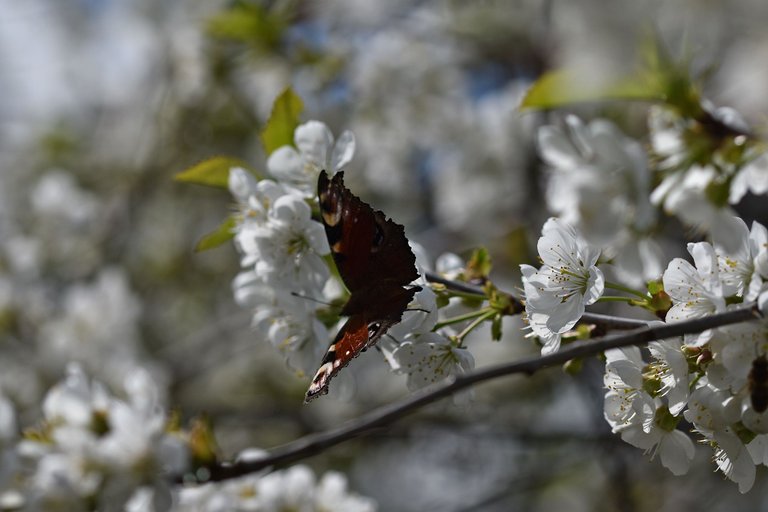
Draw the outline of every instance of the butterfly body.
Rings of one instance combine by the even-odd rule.
[[[329,347],[307,392],[305,402],[327,392],[330,379],[334,376],[355,357],[372,345],[392,326],[400,321],[405,310],[420,287],[407,285],[419,277],[415,264],[415,257],[408,244],[403,227],[372,208],[354,195],[344,185],[342,171],[330,178],[323,170],[318,181],[318,195],[322,220],[334,261],[351,296],[339,314],[350,317]]]

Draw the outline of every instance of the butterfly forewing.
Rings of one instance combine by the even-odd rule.
[[[410,249],[403,227],[389,219],[380,211],[375,211],[345,187],[343,181],[343,172],[339,172],[329,180],[324,170],[319,177],[318,192],[323,223],[334,260],[344,283],[352,294],[379,282],[390,282],[396,286],[405,286],[419,277],[415,265],[415,257]]]

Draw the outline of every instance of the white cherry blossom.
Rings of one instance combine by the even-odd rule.
[[[402,321],[388,329],[388,335],[398,340],[406,340],[429,333],[434,327],[438,319],[438,311],[436,303],[436,296],[422,276],[417,282],[422,289],[416,293],[413,300],[403,314]]]
[[[649,369],[662,384],[658,392],[658,396],[666,398],[670,414],[677,416],[683,409],[687,403],[689,392],[689,370],[688,363],[681,349],[681,342],[677,340],[664,340],[656,342],[649,343],[649,350],[655,361],[650,365]]]
[[[685,125],[684,121],[670,109],[659,106],[651,106],[648,115],[648,122],[651,146],[654,154],[660,159],[659,168],[665,170],[673,169],[682,164],[686,157],[686,145],[682,136]]]
[[[736,247],[738,240],[725,238],[730,234],[727,228],[730,219],[735,213],[731,208],[714,202],[711,198],[710,188],[712,184],[719,186],[727,177],[730,185],[728,203],[733,204],[738,203],[748,190],[756,194],[764,194],[768,189],[768,159],[763,146],[745,138],[750,129],[740,114],[730,107],[715,107],[709,100],[702,100],[703,116],[732,130],[727,139],[733,145],[747,148],[739,161],[735,161],[722,148],[732,146],[721,141],[706,154],[702,154],[702,145],[696,141],[705,137],[710,124],[702,118],[692,119],[684,118],[670,108],[658,106],[650,108],[648,119],[653,152],[658,160],[658,170],[664,173],[664,178],[651,196],[651,201],[657,205],[662,205],[667,213],[678,217],[687,224],[707,231],[720,229],[723,242],[730,248]]]
[[[521,265],[525,295],[526,312],[535,334],[541,333],[547,341],[542,353],[548,353],[558,349],[559,339],[556,335],[564,333],[571,329],[583,314],[586,306],[594,303],[602,295],[604,288],[604,277],[596,265],[600,252],[590,246],[580,238],[573,228],[552,217],[545,223],[537,247],[544,265],[538,270],[528,265]]]
[[[700,384],[690,395],[687,408],[684,412],[684,418],[695,426],[696,430],[706,436],[718,431],[724,431],[740,419],[740,407],[731,397],[730,391],[721,389],[709,384],[707,378],[700,380]]]
[[[689,437],[675,428],[677,423],[670,409],[662,403],[661,397],[670,390],[662,388],[655,399],[645,391],[644,373],[646,366],[637,347],[628,347],[621,349],[613,349],[606,352],[606,364],[605,385],[608,390],[605,396],[605,418],[611,426],[614,433],[619,433],[624,441],[655,456],[658,452],[663,466],[669,469],[675,476],[687,473],[695,452],[693,443]],[[676,407],[678,413],[682,407]]]
[[[289,193],[282,185],[270,179],[257,180],[252,174],[241,168],[235,167],[230,169],[228,183],[229,189],[236,201],[240,215],[237,232],[241,231],[244,226],[260,226],[268,221],[268,214],[275,201],[280,197]],[[246,244],[239,249],[247,255],[252,252]]]
[[[228,189],[239,203],[245,203],[249,200],[250,196],[257,193],[259,181],[249,172],[241,167],[233,167],[229,169],[228,180]],[[264,181],[271,181],[269,180],[261,180]]]
[[[758,297],[757,302],[758,308],[763,317],[768,317],[768,290],[764,290],[766,291],[762,291]]]
[[[404,341],[393,351],[393,357],[398,366],[397,371],[408,375],[407,383],[410,390],[414,390],[422,388],[444,379],[452,375],[462,374],[474,368],[474,356],[465,348],[456,346],[448,339],[437,333],[429,333],[421,336],[412,341]]]
[[[316,193],[317,180],[321,170],[327,170],[330,176],[352,160],[355,148],[355,138],[351,131],[344,131],[335,143],[333,135],[327,126],[322,122],[312,120],[297,127],[294,133],[294,140],[295,146],[283,146],[275,150],[270,156],[267,162],[267,167],[270,173],[279,181],[297,192],[304,197],[313,197]]]
[[[645,153],[638,142],[625,136],[610,122],[598,119],[585,125],[577,116],[570,115],[565,118],[564,126],[544,126],[538,132],[539,153],[551,169],[551,176],[547,186],[547,199],[550,210],[558,214],[561,220],[576,227],[587,240],[598,245],[615,245],[624,238],[627,230],[641,231],[648,229],[654,219],[654,213],[648,198],[650,187],[650,174],[647,167]]]
[[[653,191],[650,197],[652,203],[663,207],[667,214],[676,216],[686,224],[703,231],[717,231],[725,235],[729,234],[728,228],[735,213],[731,208],[714,205],[707,197],[707,190],[710,185],[717,177],[717,171],[711,166],[703,166],[696,164],[684,171],[673,172],[664,177],[662,181]],[[720,240],[729,247],[734,247],[739,240],[735,237]]]
[[[673,305],[666,315],[667,322],[672,322],[702,317],[725,310],[725,301],[721,282],[719,276],[717,256],[713,247],[708,242],[688,243],[688,250],[694,260],[695,266],[680,258],[673,259],[665,271],[663,277],[664,289],[671,298]],[[693,343],[700,345],[707,342],[713,333],[709,330],[697,335],[685,335],[686,343]]]
[[[260,339],[268,341],[276,348],[282,352],[289,366],[306,374],[311,374],[327,347],[329,336],[328,330],[318,319],[316,314],[317,304],[306,298],[292,295],[289,289],[281,289],[266,283],[253,271],[240,272],[233,282],[233,290],[239,306],[251,308],[254,312],[252,326]]]
[[[750,231],[741,218],[735,217],[727,235],[717,231],[713,232],[714,243],[718,253],[719,269],[720,278],[723,285],[723,292],[724,296],[737,295],[747,301],[755,301],[763,286],[763,280],[755,264],[761,253],[768,251],[768,231],[760,222],[754,221]],[[734,234],[738,234],[741,242],[732,251],[717,242],[723,237],[732,238]]]
[[[158,400],[158,391],[148,372],[137,372],[126,381],[124,390],[127,400],[120,400],[114,397],[99,383],[88,379],[79,366],[69,365],[67,378],[51,389],[44,402],[43,409],[47,428],[42,442],[32,438],[24,440],[19,446],[19,452],[26,462],[28,476],[27,485],[24,489],[25,499],[31,509],[58,510],[77,510],[89,503],[97,504],[101,511],[121,510],[140,487],[150,485],[157,497],[155,503],[164,502],[160,497],[169,493],[165,480],[168,474],[178,474],[186,468],[188,456],[183,440],[165,432],[166,414]]]
[[[321,258],[330,252],[323,226],[311,218],[311,209],[304,200],[292,195],[285,195],[278,198],[270,209],[267,223],[254,229],[252,235],[258,257],[254,267],[255,272],[269,282],[275,282],[284,287],[292,287],[297,291],[307,289],[311,290],[322,288],[329,275],[328,267]]]
[[[763,152],[756,155],[752,155],[752,159],[741,167],[731,182],[729,198],[729,204],[738,204],[748,191],[755,195],[765,195],[768,191],[768,152],[764,152],[765,148],[762,148]]]

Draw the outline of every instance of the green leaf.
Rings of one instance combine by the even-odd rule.
[[[190,183],[227,189],[230,169],[234,167],[241,167],[246,169],[253,173],[243,161],[235,158],[222,156],[218,156],[203,161],[175,175],[173,180],[181,182]]]
[[[502,315],[498,314],[493,317],[491,327],[491,333],[493,341],[499,341],[502,336]]]
[[[582,371],[583,367],[583,358],[576,358],[570,360],[563,364],[563,371],[570,375],[578,375]]]
[[[295,128],[299,126],[300,122],[299,116],[303,110],[303,103],[300,97],[295,93],[291,87],[287,87],[277,98],[274,103],[270,117],[265,127],[261,133],[261,140],[267,154],[271,154],[277,148],[287,145],[293,145]]]
[[[647,282],[647,287],[648,291],[651,295],[655,295],[664,290],[663,286],[663,282],[659,280],[652,280]]]
[[[200,252],[217,247],[227,242],[233,238],[235,233],[235,229],[237,222],[235,216],[229,216],[217,229],[203,236],[197,243],[195,247],[195,252]]]
[[[209,35],[216,39],[233,41],[248,44],[255,49],[267,51],[278,49],[287,21],[276,10],[270,11],[255,3],[236,3],[230,8],[214,15],[208,19],[206,28]]]
[[[545,73],[529,89],[521,104],[521,108],[538,108],[547,109],[561,107],[575,103],[620,100],[629,100],[663,102],[678,109],[684,115],[695,117],[701,113],[699,92],[690,75],[688,61],[684,59],[674,60],[669,54],[658,36],[650,35],[640,45],[640,59],[634,71],[622,76],[595,76],[594,71],[561,69]]]
[[[213,464],[218,458],[219,449],[215,439],[212,422],[210,418],[207,414],[203,413],[193,419],[189,433],[189,438],[187,443],[194,463],[201,466]]]
[[[556,70],[544,74],[535,82],[527,92],[521,104],[521,108],[539,109],[549,109],[565,106],[576,103],[612,100],[633,100],[662,101],[665,97],[660,81],[647,71],[638,73],[607,83],[599,83],[583,74],[570,70]]]
[[[488,276],[491,270],[491,258],[486,248],[481,247],[474,250],[471,257],[466,266],[466,276],[468,281],[481,280],[485,280]]]

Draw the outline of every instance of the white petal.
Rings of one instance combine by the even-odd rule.
[[[739,490],[742,494],[747,492],[752,488],[755,478],[755,465],[745,446],[741,442],[734,434],[715,432],[714,437],[721,449],[723,449],[727,455],[726,460],[716,460],[718,466],[725,474],[730,479],[738,484]]]
[[[435,265],[436,272],[445,275],[456,275],[464,270],[465,263],[462,258],[455,254],[448,252],[440,255],[437,259]]]
[[[691,462],[695,454],[695,448],[692,440],[682,432],[675,430],[663,436],[661,440],[659,449],[662,465],[671,471],[674,475],[679,476],[687,473]]]
[[[632,425],[632,427],[621,431],[621,436],[622,440],[633,446],[644,450],[648,450],[654,447],[659,441],[659,434],[657,430],[653,430],[651,433],[644,432],[640,425]]]
[[[561,345],[561,334],[549,331],[543,334],[537,333],[537,335],[541,340],[543,344],[541,350],[541,355],[546,355],[554,353],[558,351]]]
[[[768,289],[760,294],[757,301],[759,310],[764,317],[768,317]]]
[[[642,355],[638,347],[633,346],[627,347],[615,349],[610,349],[605,352],[606,362],[608,364],[618,361],[627,360],[633,363],[638,368],[645,365]]]
[[[713,286],[720,284],[717,280],[718,268],[718,260],[714,249],[711,244],[704,242],[689,243],[687,247],[689,252],[693,258],[698,273],[705,279],[709,278],[710,281]]]
[[[274,219],[285,222],[293,226],[301,226],[311,218],[311,208],[301,199],[292,195],[286,195],[277,199],[273,205],[271,212]]]
[[[584,298],[584,302],[586,305],[590,305],[596,302],[602,295],[604,291],[604,277],[602,271],[593,266],[589,268],[589,274],[590,276],[587,285],[587,289]]]
[[[323,169],[327,169],[328,162],[327,157],[333,145],[333,136],[331,132],[325,124],[319,121],[312,120],[297,127],[294,134],[296,147],[305,159],[313,163]]]
[[[768,465],[768,435],[763,434],[755,437],[747,446],[747,448],[753,460],[757,464]]]
[[[545,223],[542,229],[542,234],[537,243],[537,249],[540,256],[545,265],[555,268],[560,268],[564,266],[572,266],[572,264],[579,256],[575,233],[572,227],[555,218],[550,218]]]
[[[292,146],[282,146],[271,153],[267,161],[267,169],[277,180],[291,182],[301,178],[303,174],[303,163],[301,155]]]
[[[582,158],[577,149],[558,126],[542,126],[538,132],[538,138],[539,152],[543,160],[549,165],[554,167],[567,169],[577,166],[581,162]]]
[[[551,312],[550,318],[546,323],[547,327],[554,332],[561,334],[571,329],[583,314],[585,310],[583,296],[576,294],[570,297],[564,302],[560,303],[559,307]]]
[[[630,388],[635,389],[641,389],[643,384],[643,379],[640,367],[635,362],[628,360],[618,360],[606,365],[610,370],[620,377],[623,382]]]
[[[335,171],[342,169],[346,164],[350,162],[354,154],[356,144],[354,134],[350,131],[346,129],[340,136],[333,149],[332,160],[332,170]]]
[[[692,293],[692,283],[699,280],[698,271],[688,262],[680,258],[674,258],[669,264],[663,275],[663,283],[665,292],[674,300],[680,302],[686,302],[696,298]]]
[[[245,202],[250,195],[253,194],[256,189],[257,181],[248,171],[240,167],[234,167],[229,170],[228,185],[229,189],[233,196],[242,202]]]
[[[728,203],[734,205],[739,203],[749,190],[749,186],[750,176],[746,169],[742,169],[735,175],[730,184]]]

